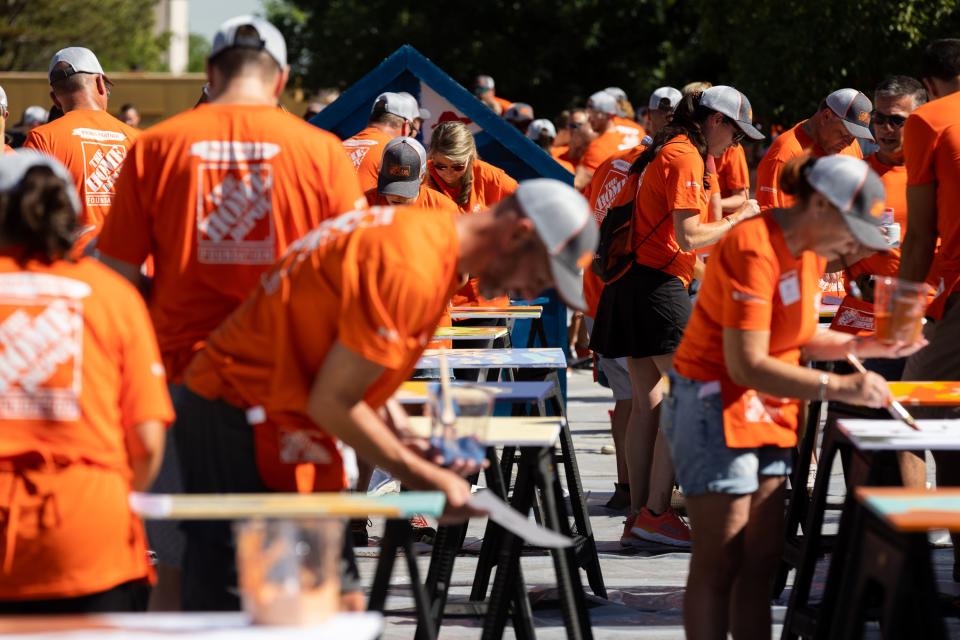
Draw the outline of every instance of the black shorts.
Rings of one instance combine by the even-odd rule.
[[[625,275],[605,287],[600,299],[591,337],[590,349],[608,358],[630,357],[637,358],[673,354],[678,348],[691,313],[692,307],[688,290],[678,277],[635,262]]]
[[[10,601],[0,601],[0,615],[34,615],[112,613],[146,612],[150,591],[150,584],[145,580],[135,580],[118,585],[104,591],[77,597],[34,600]]]
[[[253,431],[246,420],[245,411],[219,400],[207,400],[186,389],[178,406],[177,422],[173,430],[179,458],[184,488],[187,493],[269,493],[269,489],[262,484],[256,465]],[[186,536],[182,580],[182,604],[185,611],[240,611],[241,604],[237,587],[236,553],[231,521],[186,521],[180,525]],[[345,524],[344,543],[341,565],[341,592],[361,591],[360,577],[353,550],[351,532]]]

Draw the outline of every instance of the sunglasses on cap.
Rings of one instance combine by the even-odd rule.
[[[877,111],[872,111],[872,121],[874,125],[883,125],[888,124],[895,128],[902,128],[907,118],[906,116],[884,114]]]
[[[465,170],[466,166],[466,163],[457,163],[447,164],[435,162],[434,161],[433,165],[436,170],[440,171],[444,171],[451,170],[459,172]]]

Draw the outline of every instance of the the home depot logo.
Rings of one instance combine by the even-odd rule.
[[[281,151],[279,146],[271,143],[216,141],[206,141],[192,144],[190,154],[204,159],[198,164],[196,210],[198,262],[209,264],[271,264],[275,259],[276,236],[272,212],[272,201],[274,182],[273,167],[268,161]]]
[[[80,418],[80,397],[82,388],[83,312],[82,299],[91,292],[85,283],[55,276],[21,273],[0,275],[0,391],[0,419],[73,421]]]
[[[372,147],[380,144],[374,140],[361,140],[349,139],[342,142],[345,151],[346,150],[355,169],[358,170],[364,158]]]
[[[616,199],[627,180],[627,171],[630,165],[626,162],[616,161],[608,172],[602,185],[594,206],[594,217],[598,223],[602,223],[610,206]]]
[[[84,202],[85,206],[107,207],[111,206],[115,190],[115,184],[127,154],[127,146],[129,142],[124,133],[83,128],[77,128],[72,131],[72,135],[80,137],[84,166]]]

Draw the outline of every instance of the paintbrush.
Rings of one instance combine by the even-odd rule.
[[[920,428],[916,421],[898,401],[892,399],[887,409],[892,416],[902,421],[914,430],[920,431]],[[867,371],[861,361],[854,354],[847,354],[847,360],[859,373],[866,373]]]

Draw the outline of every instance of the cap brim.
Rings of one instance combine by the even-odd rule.
[[[750,123],[739,121],[735,122],[747,137],[753,140],[763,140],[766,136]]]
[[[556,290],[563,301],[569,306],[578,310],[586,310],[587,306],[583,293],[583,281],[581,272],[572,270],[562,261],[556,257],[550,257],[550,264]]]
[[[852,216],[844,214],[844,219],[850,231],[859,244],[870,249],[877,251],[888,251],[891,247],[878,226]]]
[[[420,185],[419,181],[395,181],[382,184],[378,183],[378,193],[385,195],[392,195],[407,198],[415,198],[419,195],[420,189]]]
[[[849,133],[858,138],[863,138],[874,142],[874,137],[869,128],[862,125],[852,123],[844,119],[841,120]]]

